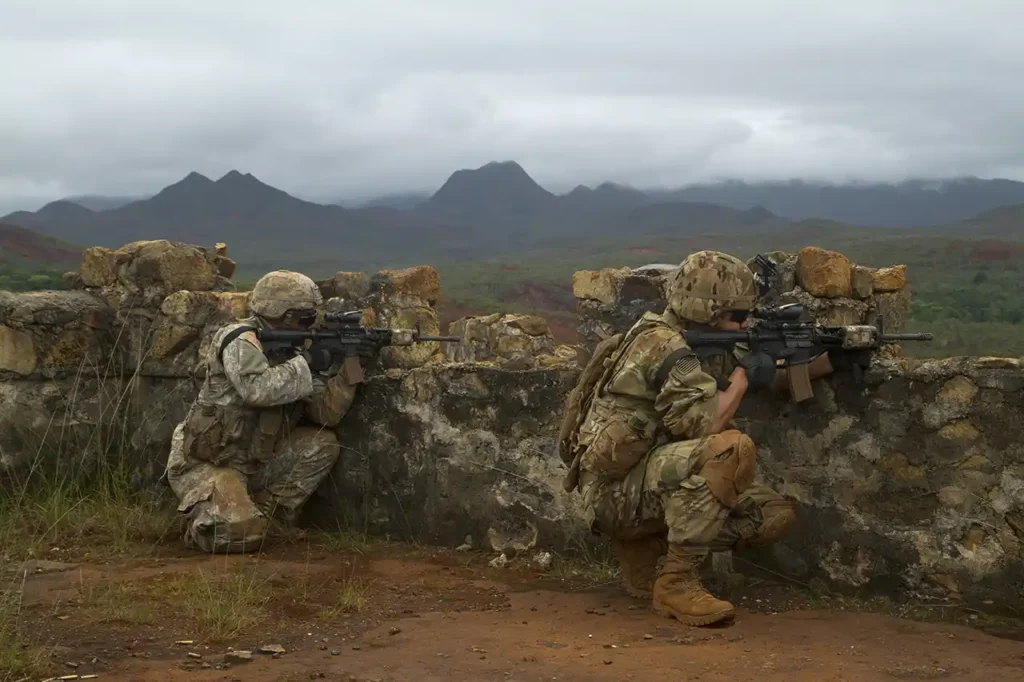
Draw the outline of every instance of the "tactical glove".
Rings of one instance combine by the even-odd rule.
[[[827,352],[830,363],[834,371],[849,371],[858,366],[863,369],[869,369],[871,361],[871,352],[863,349],[853,350],[829,349]]]
[[[373,359],[378,354],[379,348],[377,344],[370,340],[364,339],[359,342],[356,348],[356,353],[362,360],[367,361]]]
[[[332,356],[328,349],[314,346],[307,350],[303,351],[301,354],[312,372],[321,372],[326,371],[332,366]]]
[[[751,352],[744,355],[740,360],[740,364],[746,371],[749,387],[753,389],[769,387],[774,383],[776,372],[776,364],[774,359],[765,352]]]

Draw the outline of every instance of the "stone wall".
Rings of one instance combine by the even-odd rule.
[[[813,399],[797,405],[758,395],[745,402],[737,421],[757,442],[763,478],[796,500],[801,510],[796,528],[786,542],[753,560],[802,582],[822,581],[832,588],[966,601],[982,609],[1024,605],[1024,428],[1015,416],[1024,413],[1024,371],[1017,360],[967,358],[921,363],[897,357],[876,364],[859,386],[846,374],[815,382]],[[556,346],[539,317],[493,315],[458,320],[449,331],[465,336],[464,343],[444,348],[435,343],[389,350],[371,372],[338,431],[346,450],[306,512],[306,521],[331,526],[339,522],[381,534],[455,546],[463,544],[513,554],[542,548],[562,550],[590,541],[577,498],[560,490],[564,469],[553,446],[563,400],[579,372],[574,350]],[[89,249],[69,292],[0,293],[0,477],[24,468],[38,453],[81,461],[128,452],[138,485],[156,485],[174,424],[182,417],[202,378],[201,356],[214,329],[244,312],[246,294],[232,291],[227,250],[148,241],[115,251]],[[879,313],[898,329],[909,300],[904,267],[867,272],[839,256],[807,249],[793,256],[778,254],[783,269],[779,299],[802,301],[820,320],[864,321]],[[433,306],[441,295],[436,270],[425,266],[396,272],[342,273],[319,283],[331,310],[361,309],[365,324],[439,331]],[[662,308],[666,266],[578,274],[574,279],[584,330],[591,339],[626,327],[640,310]],[[96,439],[106,429],[117,438]]]
[[[793,255],[781,251],[765,254],[779,265],[777,283],[767,303],[802,303],[815,321],[824,324],[875,324],[880,316],[887,332],[901,332],[909,311],[910,293],[905,265],[874,269],[854,264],[844,255],[815,247],[806,247]],[[644,312],[661,312],[666,306],[666,288],[677,268],[670,265],[653,265],[636,269],[624,268],[577,272],[573,279],[573,288],[581,321],[579,332],[590,345],[628,328]],[[748,265],[757,271],[752,258]]]

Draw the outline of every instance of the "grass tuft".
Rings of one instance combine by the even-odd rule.
[[[234,638],[261,623],[265,623],[269,617],[267,607],[272,589],[268,579],[261,577],[255,569],[245,570],[239,569],[218,575],[214,575],[200,569],[196,571],[177,575],[166,581],[151,585],[149,591],[150,596],[173,602],[182,616],[187,620],[194,636],[213,642],[223,642]]]
[[[321,610],[320,614],[321,618],[327,620],[341,615],[358,613],[363,611],[369,602],[370,592],[368,585],[362,580],[349,575],[341,584],[336,594],[334,603]]]
[[[605,585],[617,582],[619,578],[619,571],[618,564],[608,548],[604,545],[598,546],[584,542],[576,542],[569,552],[555,556],[549,571],[549,575],[567,582],[582,582],[592,586]]]

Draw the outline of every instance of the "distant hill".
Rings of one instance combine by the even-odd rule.
[[[464,261],[538,249],[578,249],[590,241],[610,238],[632,240],[631,234],[661,238],[703,235],[722,242],[753,233],[776,233],[792,225],[794,220],[817,219],[797,226],[814,234],[812,225],[856,223],[892,225],[945,223],[941,230],[955,234],[1006,224],[1008,218],[989,217],[962,224],[957,217],[970,207],[983,206],[964,218],[995,209],[999,202],[1019,192],[1024,205],[1024,182],[968,180],[947,183],[826,187],[796,183],[765,185],[731,183],[667,192],[648,192],[608,182],[593,188],[579,186],[564,195],[556,195],[539,185],[517,162],[505,161],[457,171],[430,197],[372,201],[357,209],[304,201],[235,170],[215,180],[194,172],[150,197],[98,212],[68,200],[56,201],[35,212],[18,212],[1,219],[68,242],[116,247],[132,240],[162,238],[211,245],[222,240],[243,269],[261,270],[286,262],[313,272],[401,265],[427,261]]]
[[[511,161],[489,163],[475,170],[464,169],[455,172],[429,200],[422,208],[430,214],[464,217],[478,217],[527,216],[539,214],[553,207],[557,202],[556,196],[536,183],[518,163]]]
[[[407,211],[383,205],[353,209],[304,201],[264,183],[251,175],[232,171],[215,181],[195,172],[146,199],[105,211],[93,211],[70,201],[51,202],[37,212],[14,212],[4,220],[71,242],[116,247],[133,240],[162,238],[205,244],[226,241],[233,256],[253,269],[260,269],[284,262],[303,265],[313,271],[374,265],[399,265],[438,259],[463,260],[535,247],[642,230],[677,233],[742,230],[784,222],[764,210],[744,211],[718,206],[680,202],[652,204],[642,192],[607,183],[593,190],[580,188],[566,196],[556,196],[536,183],[518,163],[508,161],[458,171],[428,200]]]
[[[1002,205],[1024,203],[1024,183],[1000,179],[962,178],[937,182],[911,181],[893,185],[881,184],[822,185],[799,181],[751,184],[740,182],[727,182],[689,187],[669,192],[654,192],[649,195],[659,201],[672,200],[708,202],[741,209],[762,206],[776,214],[791,219],[820,218],[860,225],[908,227],[947,224],[966,220],[982,212]]]
[[[1020,239],[1024,238],[1024,203],[1014,205],[997,207],[983,212],[964,222],[961,230],[975,236]]]
[[[428,193],[419,193],[411,192],[409,193],[403,193],[387,195],[373,198],[360,202],[355,202],[337,201],[336,204],[347,208],[378,208],[402,210],[411,210],[416,208],[429,200],[431,195]]]
[[[71,266],[77,263],[81,255],[81,248],[38,233],[23,227],[0,223],[0,262],[22,264],[31,264],[45,266]]]
[[[87,208],[92,211],[101,211],[112,210],[136,201],[148,198],[147,196],[126,197],[122,196],[80,195],[78,196],[67,197],[63,200],[71,202]]]

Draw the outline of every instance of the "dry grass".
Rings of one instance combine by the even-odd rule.
[[[95,623],[148,624],[157,623],[160,619],[156,604],[149,599],[146,588],[135,581],[115,582],[108,581],[92,582],[81,580],[78,587],[79,597],[79,605],[88,609]]]
[[[584,583],[589,587],[613,584],[619,580],[619,569],[616,561],[609,550],[603,546],[598,547],[582,541],[575,544],[568,553],[555,555],[548,575],[569,583]]]
[[[256,568],[232,570],[221,574],[212,574],[198,568],[194,571],[176,575],[167,580],[151,584],[146,592],[150,598],[159,599],[173,605],[179,615],[186,621],[190,636],[212,642],[222,642],[232,639],[262,623],[266,623],[270,616],[267,606],[273,589],[267,578],[261,576]]]
[[[0,682],[19,679],[26,676],[39,675],[45,662],[45,653],[39,648],[30,646],[29,641],[23,636],[21,614],[23,583],[23,576],[8,585],[0,585]]]
[[[343,581],[338,589],[333,603],[320,610],[320,617],[325,620],[335,618],[341,615],[358,613],[364,610],[369,602],[370,592],[367,583],[351,575]]]

